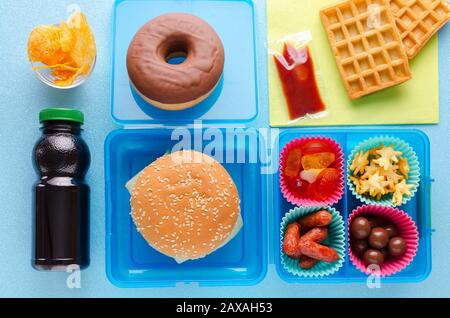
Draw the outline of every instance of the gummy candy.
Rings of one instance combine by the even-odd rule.
[[[334,153],[328,152],[319,152],[321,153],[317,153],[303,156],[301,161],[303,169],[307,170],[310,169],[321,169],[329,167],[335,160],[336,159]]]
[[[287,157],[285,170],[284,172],[286,176],[294,177],[298,177],[301,169],[301,163],[302,153],[300,149],[293,149],[288,153]]]
[[[288,178],[288,185],[290,189],[290,190],[298,195],[303,197],[307,196],[310,190],[310,184],[306,181],[303,180],[298,177],[294,178]]]
[[[306,170],[303,170],[300,174],[300,178],[310,183],[310,184],[314,183],[319,175],[323,170],[324,169],[310,169]]]
[[[303,154],[306,155],[319,153],[324,152],[333,152],[333,151],[330,145],[329,145],[325,142],[318,140],[312,140],[314,141],[310,141],[303,145],[301,149]]]
[[[326,168],[321,172],[317,178],[315,183],[313,185],[312,190],[315,197],[320,200],[325,200],[329,198],[334,192],[339,185],[340,179],[340,174],[338,170],[333,168]]]
[[[33,62],[40,62],[45,65],[34,66],[33,69],[52,68],[51,72],[55,77],[54,83],[59,86],[69,86],[81,75],[87,75],[90,71],[96,55],[96,46],[94,37],[84,14],[80,12],[76,12],[65,22],[61,22],[59,26],[51,25],[49,26],[41,25],[32,30],[28,42],[28,52],[29,60]]]
[[[284,172],[286,179],[286,183],[289,189],[299,197],[315,199],[319,200],[326,199],[332,194],[339,185],[339,179],[341,176],[338,170],[334,168],[333,164],[336,160],[336,156],[331,146],[326,142],[319,140],[312,140],[297,148],[291,149],[288,153],[286,160],[286,166]]]

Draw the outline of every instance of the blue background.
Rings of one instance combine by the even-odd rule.
[[[66,7],[75,1],[41,0],[0,0],[0,214],[0,296],[7,297],[226,297],[338,297],[423,297],[450,296],[450,250],[447,245],[450,240],[450,215],[448,203],[448,191],[450,184],[448,165],[450,150],[450,91],[447,84],[450,80],[450,26],[446,27],[439,33],[441,109],[441,123],[436,126],[418,126],[429,136],[431,143],[431,175],[436,179],[432,191],[432,208],[433,226],[436,231],[433,235],[433,271],[426,281],[416,284],[382,284],[380,289],[368,289],[365,284],[317,285],[302,285],[285,283],[277,276],[274,266],[270,264],[267,276],[259,285],[247,287],[200,287],[193,285],[180,285],[175,288],[143,289],[118,289],[108,281],[105,272],[105,238],[103,144],[107,134],[117,128],[111,119],[109,107],[111,68],[110,40],[113,0],[80,0],[76,1],[87,15],[97,40],[98,56],[96,68],[90,79],[81,87],[68,91],[60,91],[47,87],[36,79],[28,63],[26,46],[29,33],[34,26],[60,20],[67,15]],[[91,210],[91,266],[81,274],[82,289],[67,289],[66,284],[67,274],[39,272],[32,270],[30,263],[31,254],[32,186],[36,179],[31,160],[32,147],[39,136],[38,111],[47,106],[76,107],[84,111],[86,117],[85,138],[91,148],[92,164],[88,177],[92,189]],[[265,7],[263,0],[256,0],[259,21],[264,21]],[[261,124],[267,125],[267,100],[263,100]],[[266,91],[265,67],[261,69],[260,87]],[[263,50],[260,57],[265,58]]]

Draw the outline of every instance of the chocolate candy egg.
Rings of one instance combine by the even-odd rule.
[[[352,222],[350,228],[351,234],[354,238],[359,240],[367,238],[370,235],[371,231],[371,227],[369,222],[366,218],[362,217],[356,217]]]
[[[396,227],[394,225],[390,224],[386,225],[382,227],[387,231],[389,238],[390,238],[394,237],[398,235],[398,231]]]
[[[374,248],[381,249],[385,247],[388,243],[389,241],[389,237],[388,233],[385,229],[380,227],[377,227],[371,230],[369,237],[369,245]]]
[[[385,261],[388,257],[389,255],[388,249],[386,248],[382,248],[384,249],[380,249],[380,251],[383,255]]]
[[[399,237],[394,237],[390,239],[388,246],[388,250],[391,256],[400,256],[404,254],[406,249],[406,242],[403,238]]]
[[[356,255],[361,256],[364,254],[369,247],[368,243],[366,239],[361,239],[363,240],[356,240],[351,243],[351,246],[352,250]]]
[[[366,266],[371,264],[382,265],[384,262],[384,256],[382,252],[378,250],[374,249],[368,249],[364,254],[363,259]]]
[[[378,227],[380,222],[379,223],[379,218],[375,216],[368,216],[366,217],[370,224],[371,228],[373,228]]]

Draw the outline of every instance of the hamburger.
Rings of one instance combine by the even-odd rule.
[[[212,158],[200,152],[183,150],[175,152],[161,157],[145,168],[126,184],[130,193],[131,215],[137,229],[152,247],[162,253],[174,259],[177,263],[203,258],[226,244],[238,234],[243,224],[240,212],[240,200],[237,188],[231,177],[222,165]]]

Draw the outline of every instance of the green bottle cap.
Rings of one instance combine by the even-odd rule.
[[[49,108],[42,110],[39,114],[39,120],[41,123],[47,121],[53,121],[60,120],[76,122],[82,124],[84,123],[84,116],[82,112],[78,110],[74,109],[64,108]]]

